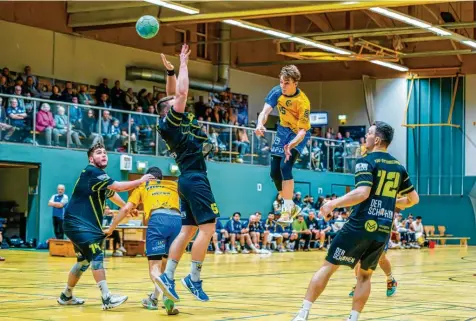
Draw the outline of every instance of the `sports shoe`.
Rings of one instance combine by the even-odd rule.
[[[235,250],[237,249],[232,248],[228,253],[233,254],[237,254],[239,253]]]
[[[118,250],[117,250],[111,255],[114,257],[123,257],[123,252]]]
[[[355,295],[354,294],[356,287],[354,286],[349,294],[349,298],[350,296],[351,298]]]
[[[175,315],[179,314],[179,310],[174,307],[174,303],[171,299],[164,297],[163,303],[164,305],[163,307],[166,311],[168,316],[169,315]]]
[[[283,210],[279,219],[276,221],[279,226],[285,227],[289,226],[293,221],[292,217],[291,219],[291,214],[289,211],[285,210]]]
[[[102,298],[102,309],[105,310],[111,309],[119,306],[125,302],[127,301],[128,297],[126,296],[119,295],[113,294],[109,294],[107,298],[106,299]]]
[[[299,313],[290,321],[307,321],[309,316],[309,311],[304,310],[300,310]]]
[[[142,300],[142,306],[145,308],[149,310],[158,310],[158,299],[152,299],[152,294],[149,294],[147,298],[143,299]]]
[[[209,301],[209,298],[202,288],[202,280],[196,282],[192,281],[191,276],[190,274],[185,277],[185,278],[181,280],[183,285],[193,294],[197,300],[204,302]]]
[[[216,250],[215,253],[215,255],[220,255],[224,253],[220,250]]]
[[[396,280],[395,279],[391,279],[393,280],[387,282],[387,291],[386,293],[387,297],[391,297],[395,295],[396,293],[398,284]]]
[[[175,302],[181,301],[175,289],[175,281],[168,278],[166,274],[164,273],[162,274],[161,274],[159,278],[155,279],[155,282],[165,295]]]
[[[63,293],[62,292],[60,296],[57,300],[58,304],[63,305],[80,305],[84,304],[85,301],[74,296],[68,297]]]
[[[244,254],[248,254],[251,252],[245,248],[244,248],[241,253]]]

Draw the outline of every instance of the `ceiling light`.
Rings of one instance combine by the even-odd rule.
[[[451,32],[444,30],[440,28],[435,27],[431,27],[427,29],[435,33],[440,36],[451,36],[452,34]]]
[[[287,39],[308,46],[318,48],[324,50],[335,53],[345,55],[350,55],[354,53],[352,52],[347,50],[334,47],[315,41],[299,37],[292,37]]]
[[[462,43],[471,47],[476,48],[476,43],[475,41],[467,40],[466,41],[462,41]]]
[[[291,35],[276,31],[267,29],[262,29],[262,32],[276,37],[279,38],[284,38],[286,39],[291,37]]]
[[[403,72],[405,72],[409,70],[407,67],[400,65],[392,63],[382,61],[378,60],[371,60],[370,62],[375,64],[389,68]]]
[[[384,8],[374,7],[370,8],[369,9],[369,10],[383,15],[403,22],[416,26],[421,28],[428,29],[432,27],[431,24],[426,23],[417,19],[401,14],[395,11]]]
[[[343,2],[340,4],[345,5],[351,5],[360,3],[356,1],[355,1],[353,2]]]
[[[180,4],[176,4],[171,2],[160,0],[145,0],[145,1],[153,4],[171,9],[189,14],[198,14],[200,11],[198,9],[191,7],[185,6]]]

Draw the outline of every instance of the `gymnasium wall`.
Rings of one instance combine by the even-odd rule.
[[[51,217],[51,208],[47,206],[48,201],[52,194],[56,193],[56,187],[60,182],[66,186],[66,194],[70,196],[74,183],[82,169],[87,165],[87,156],[85,152],[56,149],[37,148],[23,145],[0,144],[0,162],[20,162],[40,164],[39,207],[39,216],[33,211],[28,218],[27,239],[36,238],[42,241],[54,236]],[[240,164],[232,164],[209,162],[208,167],[208,174],[222,217],[231,216],[233,212],[240,211],[245,218],[256,211],[260,211],[266,214],[272,207],[272,203],[276,195],[276,190],[269,176],[269,167],[265,167]],[[294,170],[294,177],[301,191],[308,192],[316,197],[320,187],[323,194],[345,190],[345,186],[352,186],[354,181],[352,175],[313,172],[301,170]],[[138,160],[148,161],[149,166],[155,165],[161,167],[165,175],[170,175],[168,168],[175,161],[170,158],[159,158],[145,157],[133,155],[133,168]],[[119,163],[120,155],[109,153],[109,161],[108,174],[116,180],[126,180],[128,172],[119,171]],[[2,185],[10,185],[15,182],[8,183],[2,181]],[[29,222],[38,222],[37,226]],[[258,184],[262,186],[258,192]],[[26,195],[28,191],[21,191]]]
[[[466,86],[467,90],[465,92],[466,103],[465,118],[465,166],[465,176],[476,176],[476,108],[476,90],[473,89],[476,88],[476,75],[466,75]]]
[[[91,84],[98,84],[104,77],[109,79],[111,87],[114,80],[120,80],[123,88],[131,87],[137,91],[144,87],[151,91],[153,86],[164,87],[163,84],[141,81],[130,82],[125,80],[125,65],[133,65],[163,70],[161,59],[158,53],[70,35],[8,22],[0,20],[0,42],[2,46],[0,53],[1,67],[8,66],[11,70],[22,71],[26,63],[30,65],[35,74],[47,77]],[[342,114],[348,114],[348,125],[361,125],[366,123],[365,105],[361,81],[336,81],[332,82],[302,82],[301,86],[311,100],[312,110],[328,110],[330,114],[331,124],[334,128],[338,128],[337,115]],[[263,76],[234,69],[230,70],[230,87],[233,92],[249,95],[249,114],[250,120],[256,119],[263,106],[265,97],[271,88],[279,84],[278,78]],[[210,62],[190,60],[189,71],[191,77],[205,79],[215,79],[217,69]],[[177,68],[178,61],[176,56],[167,56]],[[199,91],[193,91],[194,95],[206,94]]]
[[[28,189],[28,182],[29,172],[27,168],[0,168],[0,180],[3,184],[0,184],[0,201],[6,201],[15,200],[19,206],[16,209],[18,213],[26,212],[28,208],[28,193],[24,191]]]

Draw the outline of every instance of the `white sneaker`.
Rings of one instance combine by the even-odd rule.
[[[216,250],[215,253],[216,255],[220,255],[224,253],[223,252],[219,250]]]
[[[238,254],[238,251],[236,249],[232,248],[229,252],[231,254]]]
[[[109,295],[106,299],[102,298],[102,309],[105,310],[111,309],[119,306],[125,302],[127,301],[128,297],[126,296],[119,295],[113,294],[109,294]]]
[[[248,254],[251,252],[245,248],[246,249],[243,249],[241,253],[244,254]]]
[[[290,321],[307,321],[309,316],[309,311],[303,310],[302,310]]]
[[[123,252],[118,250],[117,250],[111,255],[114,257],[123,257]]]
[[[262,250],[258,250],[258,254],[270,254],[272,253],[268,250],[266,249],[260,249]]]
[[[281,253],[283,253],[287,252],[286,249],[282,248],[280,248],[279,251]]]
[[[62,292],[60,296],[57,300],[58,304],[63,305],[80,305],[84,304],[85,301],[74,296],[68,297],[63,293]]]
[[[127,250],[122,246],[117,250],[122,252],[124,253],[127,253]]]

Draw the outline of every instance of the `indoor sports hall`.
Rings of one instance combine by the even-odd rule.
[[[476,321],[476,3],[472,1],[407,0],[379,1],[6,1],[0,2],[0,255],[0,321],[38,320],[143,321],[171,319],[201,321],[261,320],[276,321],[307,320]],[[184,172],[181,161],[165,132],[163,123],[174,124],[188,145],[198,135],[204,140],[196,153],[206,161],[205,175],[216,203],[203,205],[218,214],[204,260],[192,259],[192,250],[203,238],[192,236],[176,269],[175,278],[179,299],[171,316],[162,306],[160,282],[154,285],[149,274],[151,258],[147,240],[151,215],[142,204],[127,213],[112,198],[119,195],[126,203],[136,187],[114,191],[103,183],[86,185],[95,226],[101,231],[100,241],[90,245],[92,260],[69,234],[67,220],[78,194],[78,183],[89,167],[97,167],[89,148],[102,145],[108,159],[103,177],[122,183],[143,179],[152,167],[161,168],[162,180],[178,188],[183,209],[167,208],[186,219],[183,203],[188,201],[181,186]],[[354,205],[333,207],[327,215],[327,209],[361,188],[362,167],[373,152],[370,141],[384,144],[377,123],[384,122],[393,128],[393,138],[387,151],[406,172],[419,201],[401,210],[399,200],[408,198],[398,175],[380,170],[374,172],[368,190],[397,202],[390,210],[370,211],[364,215],[390,216],[383,256],[391,263],[390,273],[377,266],[371,280],[371,292],[364,309],[354,316],[353,302],[362,297],[361,277],[347,266],[340,267],[302,320],[295,314],[306,306],[306,292],[314,274],[333,259],[342,264],[364,262],[364,255],[356,259],[347,251],[333,252],[333,241],[342,237],[359,212]],[[306,120],[305,137],[293,161],[291,197],[278,192],[273,166],[286,117]],[[195,265],[210,301],[198,302],[182,280]],[[121,306],[106,306],[103,286],[96,279],[97,270],[105,270],[109,292],[128,296]],[[294,94],[285,94],[286,68],[299,71]],[[172,102],[179,101],[182,86],[186,86],[185,114],[176,113]],[[383,231],[377,217],[362,228],[370,236]],[[281,220],[288,213],[287,200],[295,210],[290,222]],[[202,186],[192,179],[188,191],[197,191]],[[70,286],[71,275],[82,276],[77,285]],[[271,106],[272,92],[277,90],[279,99]],[[261,111],[272,108],[264,123]],[[162,262],[167,275],[171,259]],[[171,77],[180,84],[170,87]]]

